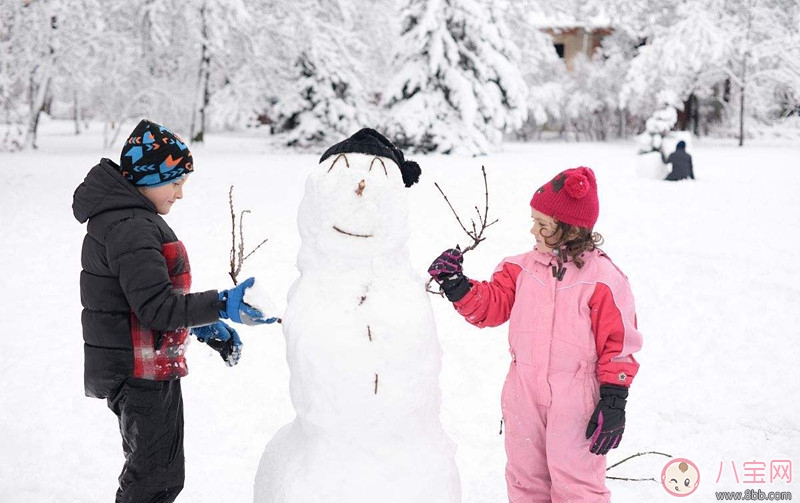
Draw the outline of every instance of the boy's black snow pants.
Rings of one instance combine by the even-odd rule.
[[[117,392],[107,399],[109,407],[118,417],[126,461],[119,477],[120,486],[116,495],[116,503],[170,503],[174,501],[184,486],[183,415],[183,405],[180,380],[164,381],[153,381],[128,377]]]

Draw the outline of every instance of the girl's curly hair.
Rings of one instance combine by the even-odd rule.
[[[579,270],[584,264],[584,260],[580,257],[584,252],[593,250],[599,247],[603,242],[603,238],[600,234],[589,229],[572,225],[556,221],[557,227],[551,235],[545,237],[546,244],[551,248],[558,251],[558,261],[560,266],[565,262],[573,262]]]

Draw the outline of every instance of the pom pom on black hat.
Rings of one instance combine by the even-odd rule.
[[[403,180],[406,187],[410,187],[414,184],[418,182],[421,174],[421,169],[417,162],[411,161],[403,161],[400,166],[400,168]]]
[[[417,162],[405,160],[404,154],[390,141],[380,133],[370,128],[363,128],[350,137],[334,145],[325,151],[319,160],[320,164],[327,158],[337,154],[359,153],[383,157],[393,160],[400,169],[405,187],[409,187],[418,182],[421,174],[421,169]]]

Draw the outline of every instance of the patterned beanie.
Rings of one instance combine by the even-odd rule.
[[[532,208],[561,222],[591,230],[596,222],[599,214],[599,206],[596,179],[592,170],[586,166],[572,169],[568,169],[555,176],[552,180],[541,187],[535,192],[530,203]]]
[[[409,187],[418,182],[422,170],[416,162],[405,160],[404,155],[395,145],[380,133],[370,128],[363,128],[350,137],[330,147],[320,158],[320,163],[332,155],[344,153],[359,153],[373,155],[390,159],[394,161],[400,169],[405,187]]]
[[[144,119],[134,129],[125,143],[121,153],[120,164],[120,170],[122,175],[135,186],[156,187],[178,179],[185,174],[193,172],[193,161],[192,156],[187,146],[179,137],[163,126]]]

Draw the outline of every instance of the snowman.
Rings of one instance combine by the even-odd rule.
[[[420,168],[377,131],[365,128],[327,150],[308,178],[297,217],[302,242],[297,263],[300,275],[290,290],[283,323],[290,372],[290,393],[297,417],[275,434],[263,453],[255,481],[255,503],[453,503],[461,501],[459,476],[455,461],[455,445],[445,433],[439,420],[441,393],[438,380],[441,366],[441,349],[423,279],[413,271],[408,256],[408,202],[406,189],[418,181]]]

